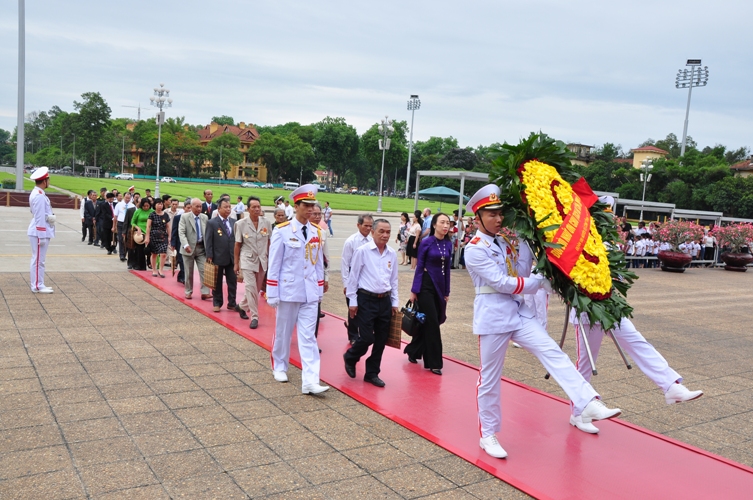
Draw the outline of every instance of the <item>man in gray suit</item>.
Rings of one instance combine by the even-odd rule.
[[[206,254],[207,262],[213,263],[218,266],[217,279],[213,295],[214,312],[219,312],[223,304],[222,276],[224,275],[227,284],[228,294],[227,308],[233,310],[237,307],[236,298],[237,279],[234,269],[234,249],[235,243],[234,226],[237,219],[229,217],[231,213],[230,199],[221,197],[217,210],[218,216],[208,220],[206,227]]]
[[[178,233],[180,242],[180,252],[183,258],[185,273],[184,279],[185,289],[185,299],[192,299],[194,270],[194,264],[198,264],[200,283],[204,273],[204,265],[206,261],[205,243],[207,216],[202,213],[202,201],[194,197],[191,201],[191,212],[186,212],[179,221]],[[211,298],[210,289],[201,283],[201,300]]]

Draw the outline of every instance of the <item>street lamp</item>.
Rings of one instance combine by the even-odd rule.
[[[684,156],[686,145],[688,123],[689,109],[693,87],[702,87],[707,85],[709,75],[708,66],[701,67],[701,59],[688,59],[686,65],[691,67],[690,71],[681,69],[678,72],[676,79],[676,89],[687,88],[689,89],[681,148],[680,157]],[[698,66],[698,70],[694,69]]]
[[[388,150],[390,146],[390,141],[389,136],[391,136],[394,131],[393,125],[394,121],[385,116],[378,127],[378,131],[382,135],[382,139],[379,139],[379,149],[383,151],[381,170],[379,188],[379,193],[377,213],[382,213],[382,201],[383,179],[385,158],[386,150]]]
[[[158,130],[158,141],[157,164],[155,184],[155,197],[159,197],[159,174],[161,151],[161,127],[165,119],[164,107],[172,107],[173,100],[169,97],[170,89],[165,89],[163,83],[160,83],[160,88],[154,88],[154,96],[150,97],[151,104],[159,109],[157,116]]]
[[[407,109],[411,111],[411,124],[410,131],[409,150],[407,171],[406,182],[406,199],[409,195],[410,173],[411,164],[412,144],[413,127],[415,110],[420,109],[420,105],[421,103],[417,95],[411,95],[411,96],[407,103]]]
[[[645,200],[645,196],[647,183],[651,181],[651,176],[650,172],[653,168],[652,163],[654,159],[649,159],[651,158],[642,160],[640,179],[643,183],[643,189],[642,202],[639,221],[643,221],[643,212]]]
[[[124,149],[125,135],[123,135],[122,138],[123,141],[122,146],[121,165],[121,174],[123,173],[124,167]]]
[[[75,152],[76,136],[75,134],[71,134],[73,135],[73,142],[72,161],[72,175],[75,175]]]

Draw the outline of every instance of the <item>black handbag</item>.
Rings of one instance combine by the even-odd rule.
[[[410,336],[415,336],[418,332],[419,327],[421,322],[419,320],[418,314],[420,314],[417,309],[417,304],[414,304],[409,300],[401,310],[402,315],[403,313],[401,328],[403,332]]]

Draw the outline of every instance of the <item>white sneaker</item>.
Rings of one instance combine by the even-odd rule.
[[[274,371],[273,369],[273,376],[276,381],[281,382],[288,382],[288,378],[286,372],[282,371]]]
[[[39,289],[32,289],[32,292],[35,293],[50,294],[54,292],[54,290],[50,287],[49,287],[46,286]]]
[[[487,437],[482,437],[480,440],[480,447],[489,455],[496,458],[506,458],[508,454],[501,446],[498,441],[495,434]]]
[[[315,384],[311,384],[302,386],[302,394],[319,394],[327,391],[330,387],[325,385]]]
[[[597,434],[599,431],[599,429],[589,422],[584,422],[581,415],[576,416],[571,414],[570,419],[570,424],[580,430],[587,433],[593,434]]]
[[[523,348],[516,342],[512,342],[512,346],[515,348]]]
[[[582,421],[585,423],[589,423],[593,420],[600,420],[612,418],[619,416],[621,413],[620,409],[608,409],[601,400],[595,398],[586,406],[581,414]]]
[[[678,383],[674,383],[666,393],[665,391],[665,400],[668,405],[694,400],[699,398],[703,395],[703,391],[698,390],[696,391],[690,391],[682,384]]]

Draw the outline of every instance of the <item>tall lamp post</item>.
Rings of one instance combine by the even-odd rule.
[[[406,182],[406,189],[405,193],[406,199],[409,195],[410,173],[411,166],[412,144],[413,127],[415,110],[420,109],[420,105],[421,103],[417,95],[411,95],[407,103],[407,109],[411,111],[411,125],[410,129],[409,150],[407,171]]]
[[[652,170],[653,166],[652,164],[653,160],[649,158],[642,161],[640,179],[643,183],[643,187],[642,202],[639,221],[643,221],[643,213],[647,183],[651,181],[651,175],[650,171]]]
[[[171,107],[173,100],[169,96],[170,90],[164,88],[164,84],[160,83],[160,88],[154,88],[154,96],[150,97],[151,104],[159,109],[157,116],[158,130],[158,141],[157,164],[155,184],[155,197],[159,197],[159,174],[161,154],[161,127],[165,119],[164,107]]]
[[[25,135],[25,49],[25,4],[24,0],[19,0],[18,5],[18,83],[17,119],[16,170],[16,190],[23,191],[23,183]]]
[[[124,149],[125,135],[121,137],[123,141],[122,145],[121,164],[121,174],[123,173],[124,167]]]
[[[378,127],[378,131],[382,135],[382,139],[379,139],[379,149],[383,152],[381,169],[377,213],[382,213],[382,201],[383,181],[385,157],[386,150],[388,150],[390,146],[390,141],[389,137],[394,132],[393,121],[388,118],[386,115]]]
[[[676,88],[681,89],[688,88],[688,96],[681,149],[680,157],[684,156],[686,147],[686,142],[688,125],[689,109],[693,87],[702,87],[707,85],[709,74],[708,66],[701,67],[701,59],[689,59],[686,64],[690,69],[679,70],[676,79]]]

